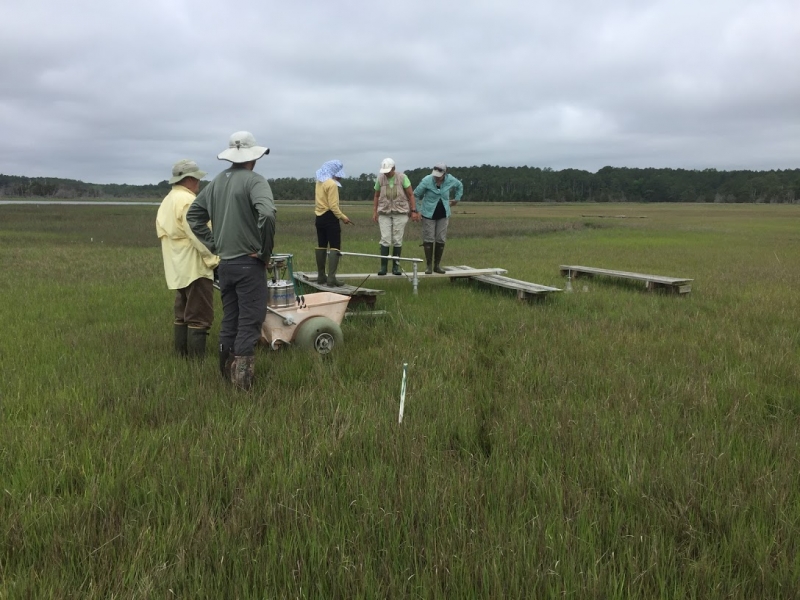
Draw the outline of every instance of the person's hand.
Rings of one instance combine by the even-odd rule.
[[[379,212],[375,211],[373,213],[373,221],[377,223],[378,221],[378,213]]]
[[[346,217],[343,220],[343,222],[347,225],[352,225],[354,224],[353,221]]]
[[[449,206],[452,207],[456,205],[458,201],[452,200],[449,201]]]

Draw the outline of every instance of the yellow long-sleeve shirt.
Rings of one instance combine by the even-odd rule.
[[[331,178],[323,182],[317,182],[315,190],[315,215],[320,216],[329,210],[340,220],[347,219],[346,215],[342,212],[339,206],[339,199],[338,186],[335,180]]]
[[[174,185],[159,207],[156,220],[156,230],[162,244],[162,252],[166,281],[169,289],[182,289],[201,277],[213,279],[213,269],[219,264],[219,258],[210,252],[195,236],[186,220],[186,214],[196,195],[182,185]]]

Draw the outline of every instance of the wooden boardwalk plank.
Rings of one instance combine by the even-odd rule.
[[[642,281],[646,283],[647,290],[664,289],[682,294],[691,292],[691,282],[694,280],[690,278],[682,278],[615,270],[577,265],[560,265],[560,271],[563,276],[571,275],[573,277],[578,277],[582,275],[598,275]]]
[[[489,274],[485,275],[475,275],[468,277],[472,280],[490,285],[507,289],[517,292],[517,298],[521,300],[533,297],[541,297],[553,292],[561,292],[561,289],[520,280],[496,274]],[[449,274],[451,272],[468,273],[475,270],[470,267],[464,265],[456,267],[445,267]]]

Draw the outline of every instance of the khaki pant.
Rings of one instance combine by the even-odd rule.
[[[445,244],[447,235],[447,231],[449,222],[449,218],[435,219],[422,218],[422,233],[423,243],[430,243]]]
[[[405,213],[378,214],[378,222],[381,236],[380,245],[388,247],[388,246],[401,247],[403,240],[405,227],[410,217]]]

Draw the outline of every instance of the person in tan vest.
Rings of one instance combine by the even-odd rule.
[[[388,260],[391,245],[391,255],[397,257],[401,256],[401,252],[405,228],[410,216],[412,220],[419,221],[421,218],[416,208],[416,202],[409,179],[403,172],[397,172],[395,162],[392,158],[385,158],[381,164],[380,171],[375,183],[373,221],[379,224],[381,238],[380,243],[380,255],[387,258],[381,258],[381,267],[377,274],[382,276],[387,274]],[[398,261],[393,260],[392,275],[403,275]]]

